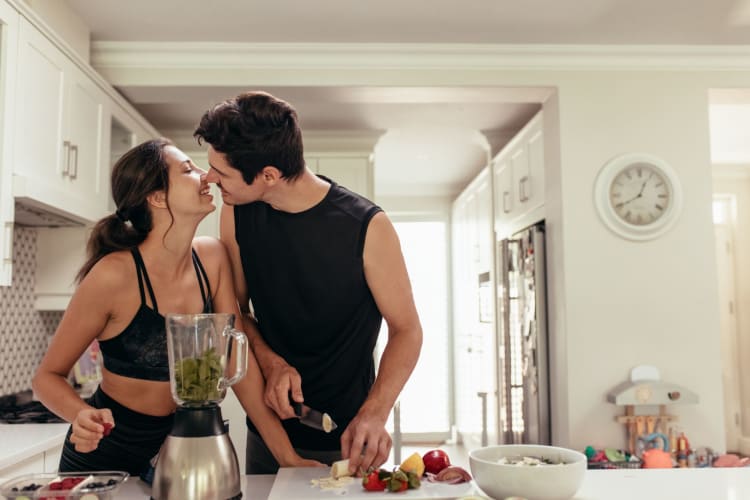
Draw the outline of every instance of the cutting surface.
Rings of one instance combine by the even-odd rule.
[[[479,489],[474,487],[473,482],[453,485],[423,481],[421,488],[398,493],[382,492],[370,492],[363,489],[360,478],[354,478],[354,481],[341,488],[329,490],[324,490],[317,486],[312,485],[312,480],[330,476],[330,468],[314,467],[291,467],[279,469],[268,498],[270,500],[286,500],[293,499],[300,500],[313,499],[318,500],[343,496],[352,499],[383,500],[412,499],[454,499],[478,493]]]

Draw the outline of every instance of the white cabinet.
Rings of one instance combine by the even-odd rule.
[[[16,102],[15,93],[15,84],[18,56],[17,51],[18,27],[20,20],[18,12],[5,2],[0,0],[0,286],[10,286],[12,277],[13,210],[14,204],[12,189],[12,177],[13,139],[16,132],[13,122]]]
[[[0,468],[0,477],[7,479],[17,476],[28,474],[53,473],[58,471],[59,464],[63,449],[63,445],[59,444],[47,450],[33,455],[5,468]]]
[[[57,446],[49,449],[44,452],[44,472],[48,473],[57,472],[58,470],[63,449],[63,445],[61,444]]]
[[[18,42],[18,70],[16,84],[17,101],[14,124],[17,130],[25,132],[16,134],[13,165],[14,181],[13,191],[15,196],[83,222],[94,221],[105,213],[107,201],[107,186],[103,169],[103,148],[107,97],[98,86],[41,32],[24,19],[20,20]]]
[[[495,370],[494,347],[495,338],[494,331],[495,316],[492,295],[494,289],[493,212],[492,182],[490,169],[486,166],[454,202],[452,218],[454,310],[454,350],[456,409],[456,426],[466,447],[479,447],[482,443],[482,434],[486,431],[488,440],[493,439],[489,434],[494,432],[496,383],[494,375]],[[486,394],[487,428],[483,428],[483,401],[479,393]]]
[[[493,159],[492,166],[495,188],[494,226],[498,238],[502,238],[543,218],[545,190],[544,166],[543,116],[541,110]]]
[[[368,152],[358,153],[313,153],[305,156],[306,165],[315,173],[328,177],[340,185],[369,199],[373,200],[374,192],[373,165]]]
[[[42,452],[22,460],[14,465],[1,469],[0,470],[0,477],[7,479],[17,476],[28,474],[37,474],[45,472],[45,466],[44,453]]]

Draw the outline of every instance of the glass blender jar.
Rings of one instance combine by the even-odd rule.
[[[177,405],[173,428],[160,449],[152,489],[152,498],[159,500],[204,500],[208,499],[225,500],[240,498],[242,494],[237,457],[221,415],[220,405],[228,387],[239,381],[246,374],[248,345],[245,334],[234,329],[234,314],[168,314],[166,318],[166,329],[171,393]],[[231,358],[235,365],[230,377],[227,373]]]

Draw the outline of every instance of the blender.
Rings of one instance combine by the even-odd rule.
[[[245,376],[247,365],[247,337],[234,328],[234,314],[169,314],[166,318],[166,328],[171,394],[177,404],[173,427],[162,446],[158,456],[152,488],[152,498],[156,500],[234,500],[242,497],[239,468],[236,453],[224,424],[219,405],[225,396],[227,388]],[[234,351],[235,369],[232,377],[227,377],[227,368],[232,351]]]

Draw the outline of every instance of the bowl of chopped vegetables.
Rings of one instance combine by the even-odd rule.
[[[495,445],[472,450],[469,454],[470,467],[476,483],[490,497],[501,499],[509,497],[521,497],[531,500],[567,500],[574,496],[581,484],[586,470],[587,460],[585,455],[577,451],[559,447],[539,445]]]

